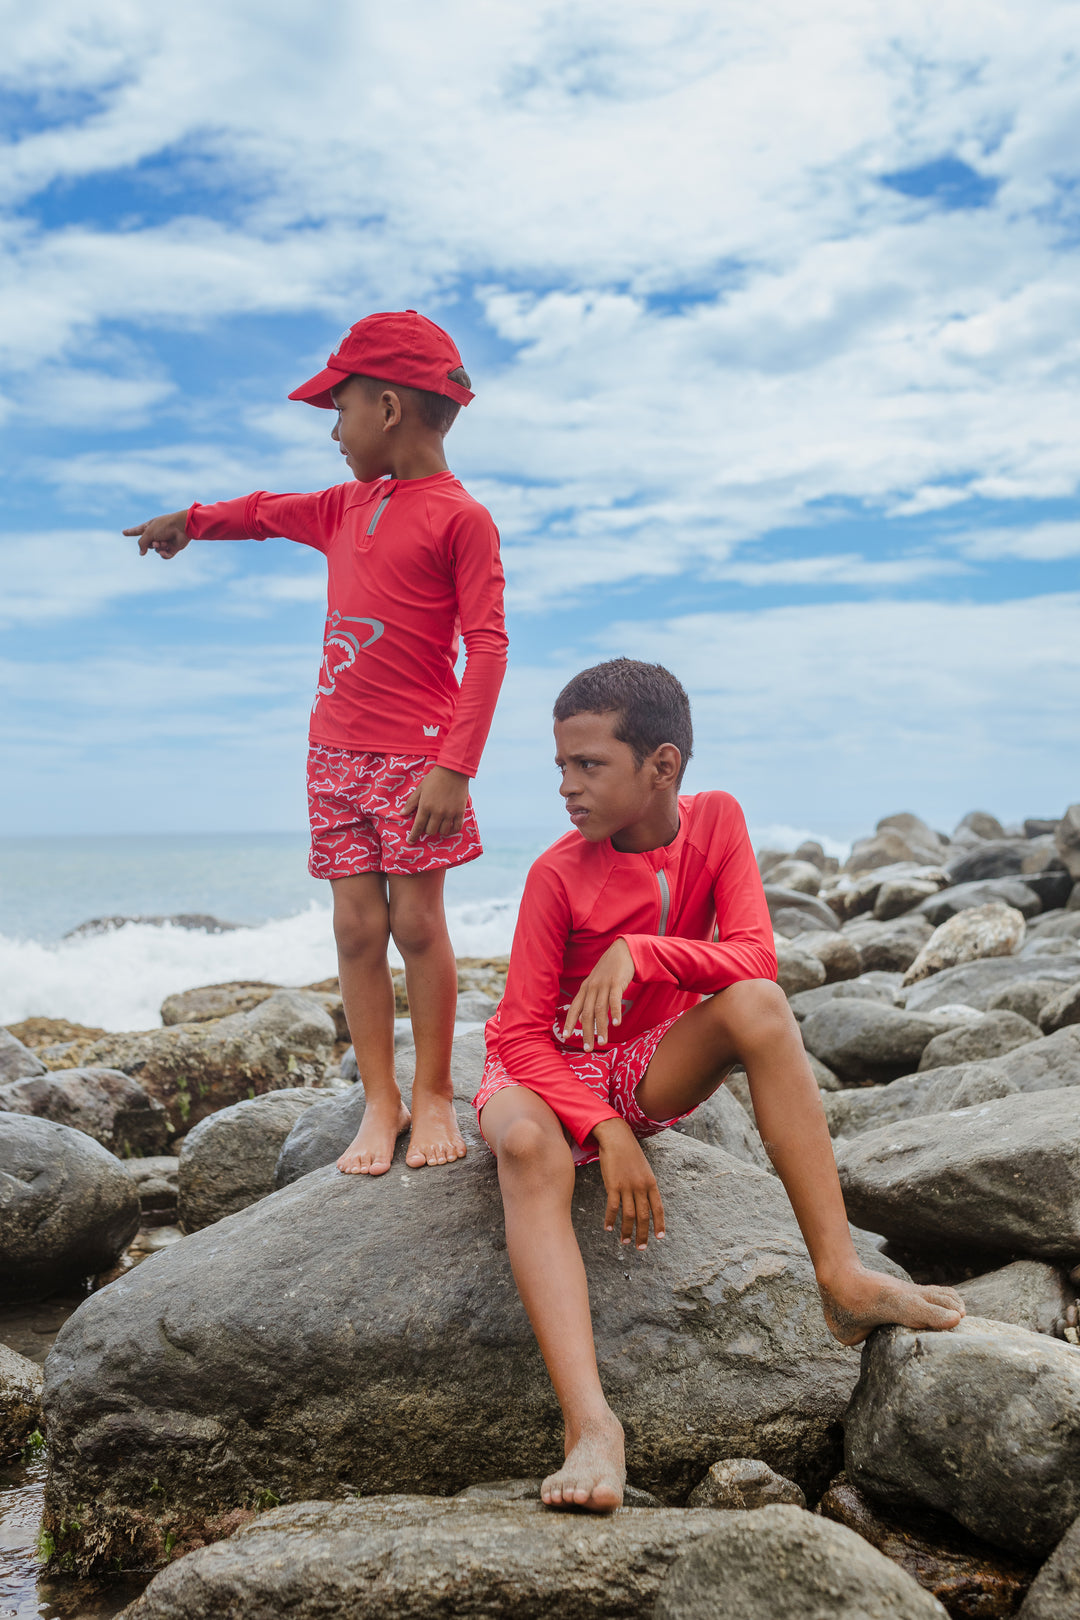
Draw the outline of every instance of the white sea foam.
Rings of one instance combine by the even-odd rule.
[[[35,1016],[57,1017],[110,1030],[148,1029],[160,1025],[159,1008],[166,995],[199,985],[246,978],[296,986],[329,977],[337,972],[330,908],[314,903],[300,914],[217,935],[170,926],[131,924],[107,933],[78,936],[47,944],[0,935],[0,1025]],[[508,951],[517,911],[517,897],[448,906],[448,920],[455,951],[460,956],[499,955]]]

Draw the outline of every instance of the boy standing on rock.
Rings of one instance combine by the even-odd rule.
[[[822,1105],[793,1014],[778,984],[770,916],[739,805],[722,791],[680,798],[678,788],[693,745],[689,701],[677,680],[663,667],[619,658],[577,675],[558,696],[554,711],[559,788],[575,827],[533,863],[522,898],[504,999],[487,1027],[488,1054],[476,1105],[483,1134],[497,1156],[510,1264],[564,1414],[566,1464],[542,1484],[547,1505],[609,1511],[621,1503],[625,1478],[623,1432],[601,1389],[595,1356],[586,1275],[570,1217],[575,1168],[598,1159],[607,1195],[605,1228],[644,1251],[650,1228],[664,1238],[663,1200],[639,1141],[681,1121],[718,1088],[737,1063],[745,1066],[761,1137],[784,1186],[813,1261],[828,1327],[843,1344],[856,1344],[881,1323],[948,1330],[961,1320],[964,1304],[952,1289],[920,1286],[863,1268],[853,1247]]]
[[[322,667],[311,715],[308,787],[312,840],[309,870],[332,884],[341,991],[367,1103],[360,1131],[337,1163],[344,1172],[379,1175],[390,1169],[397,1136],[412,1124],[406,1162],[411,1166],[445,1164],[466,1154],[453,1106],[450,1058],[456,1003],[456,964],[442,908],[445,871],[483,853],[469,795],[493,715],[506,664],[502,574],[497,527],[446,466],[442,443],[460,408],[474,397],[455,344],[440,327],[412,310],[370,315],[347,330],[322,371],[288,396],[337,413],[331,432],[355,481],[313,494],[256,494],[158,517],[123,532],[139,537],[139,551],[172,558],[192,541],[284,536],[324,552],[328,563],[328,606]],[[411,1119],[401,1097],[394,1071],[394,994],[386,950],[392,936],[404,960],[416,1053]],[[460,687],[454,675],[460,631],[468,656]]]

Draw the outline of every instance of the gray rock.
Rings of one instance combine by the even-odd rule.
[[[1080,804],[1072,804],[1067,810],[1064,817],[1056,826],[1054,835],[1058,856],[1075,881],[1080,879]]]
[[[178,1183],[179,1161],[177,1156],[168,1154],[121,1160],[122,1166],[135,1185],[139,1196],[141,1225],[154,1227],[178,1223]]]
[[[1029,925],[1028,932],[1029,945],[1036,940],[1052,938],[1080,941],[1080,916],[1071,906],[1052,912],[1045,913],[1037,918]]]
[[[1066,1533],[1033,1582],[1018,1613],[1018,1620],[1080,1620],[1080,1517]]]
[[[1024,871],[1023,883],[1034,892],[1039,899],[1044,913],[1064,907],[1069,901],[1075,886],[1073,876],[1055,859],[1045,869],[1035,872]]]
[[[764,1620],[944,1620],[947,1611],[908,1574],[848,1528],[792,1506],[774,1506],[751,1512],[731,1512],[721,1516],[714,1531],[694,1544],[676,1560],[661,1590],[652,1616],[657,1620]]]
[[[997,1546],[1019,1554],[1048,1554],[1080,1511],[1080,1355],[1060,1341],[992,1320],[968,1317],[953,1332],[937,1333],[894,1327],[877,1330],[864,1351],[863,1370],[845,1420],[845,1454],[847,1474],[861,1490],[890,1505],[916,1504],[947,1512],[970,1531]]]
[[[940,861],[947,847],[941,837],[917,817],[904,815],[882,819],[873,837],[856,841],[843,868],[845,873],[857,873],[902,862],[933,866]]]
[[[0,1296],[42,1298],[67,1283],[78,1282],[111,1266],[133,1237],[139,1225],[139,1199],[134,1187],[117,1158],[86,1134],[51,1121],[6,1112],[0,1115]]]
[[[990,1000],[1007,985],[1032,976],[1055,980],[1063,986],[1080,976],[1080,953],[1066,957],[1046,957],[1033,966],[1030,959],[1001,957],[981,960],[946,969],[928,979],[911,986],[906,992],[905,1005],[909,1011],[927,1012],[947,1004],[962,1002],[982,1010],[987,1010]]]
[[[811,1013],[835,1000],[865,1000],[895,1007],[895,999],[890,989],[885,986],[859,978],[821,986],[799,993],[789,998],[791,1009],[798,1021],[802,1022]]]
[[[283,987],[266,981],[233,981],[224,983],[198,987],[171,995],[161,1004],[160,1015],[163,1026],[169,1027],[180,1024],[202,1022],[252,1010]]]
[[[822,881],[822,871],[816,864],[791,858],[777,864],[769,870],[769,881],[771,886],[815,896],[819,893]]]
[[[1016,1013],[1032,1024],[1038,1025],[1042,1008],[1061,993],[1061,985],[1059,981],[1035,977],[1012,980],[990,996],[987,1002],[987,1011],[1006,1010]]]
[[[951,1111],[1014,1094],[1018,1089],[1009,1079],[993,1070],[990,1064],[964,1064],[905,1076],[886,1085],[839,1091],[823,1099],[830,1131],[834,1137],[843,1138],[878,1129],[904,1119]]]
[[[5,1028],[0,1027],[0,1083],[6,1083],[44,1074],[47,1070],[34,1053]]]
[[[1080,981],[1067,987],[1042,1007],[1039,1020],[1042,1030],[1049,1034],[1073,1025],[1080,1024]]]
[[[559,1616],[561,1620],[622,1620],[629,1615],[648,1615],[660,1585],[677,1553],[717,1524],[717,1515],[707,1510],[629,1508],[609,1517],[549,1512],[535,1503],[383,1496],[337,1503],[312,1501],[272,1509],[227,1539],[192,1552],[161,1572],[124,1614],[125,1620],[204,1620],[208,1616],[243,1615],[246,1620],[266,1620],[286,1614],[294,1620],[444,1620],[448,1617]]]
[[[1074,1088],[1034,1094],[1017,1094],[951,1112],[911,1118],[852,1137],[837,1146],[836,1156],[849,1219],[906,1247],[943,1244],[1041,1259],[1071,1261],[1080,1251],[1080,1113]]]
[[[1032,918],[1042,910],[1041,899],[1028,884],[1017,877],[953,885],[934,894],[919,905],[919,912],[936,928],[962,911],[984,906],[994,901],[998,901],[1020,911],[1025,919]]]
[[[1025,838],[1032,839],[1046,835],[1053,835],[1058,824],[1057,819],[1045,818],[1026,818],[1022,825]]]
[[[791,911],[802,915],[802,928],[813,924],[820,928],[831,932],[839,929],[839,922],[835,914],[825,902],[815,896],[794,890],[775,887],[767,883],[763,889],[776,927],[779,914]],[[786,933],[790,930],[786,927],[777,931]]]
[[[945,868],[952,885],[1014,876],[1021,872],[1026,851],[1026,840],[984,841],[964,849],[962,853],[946,860]]]
[[[305,1112],[320,1101],[322,1093],[311,1088],[291,1088],[242,1101],[207,1117],[190,1131],[184,1141],[178,1161],[178,1208],[181,1225],[190,1233],[210,1225],[266,1196],[275,1189],[275,1172],[280,1152],[293,1127]]]
[[[905,973],[903,985],[908,986],[949,968],[975,960],[1016,955],[1024,941],[1025,923],[1021,912],[1000,902],[993,901],[984,905],[962,911],[938,927]]]
[[[376,1181],[323,1169],[175,1245],[89,1298],[61,1331],[45,1369],[50,1466],[45,1525],[75,1569],[161,1560],[167,1528],[197,1535],[265,1490],[298,1500],[319,1492],[453,1491],[484,1477],[545,1474],[561,1454],[558,1408],[508,1268],[494,1157],[479,1151],[439,1172],[405,1172],[401,1150],[392,1171]],[[630,1478],[667,1499],[687,1493],[719,1455],[756,1455],[801,1483],[822,1479],[830,1464],[833,1429],[856,1380],[859,1357],[833,1340],[823,1322],[814,1273],[778,1179],[671,1131],[644,1144],[666,1202],[668,1236],[644,1255],[628,1254],[602,1228],[606,1196],[597,1164],[579,1171],[573,1213],[590,1283],[600,1373],[613,1406],[627,1425]],[[898,1274],[859,1233],[855,1245],[867,1264]],[[149,1503],[146,1481],[158,1478],[162,1493]]]
[[[31,1433],[41,1427],[41,1400],[43,1377],[41,1368],[5,1344],[0,1342],[0,1461],[20,1449]]]
[[[860,954],[862,972],[877,970],[905,972],[934,931],[928,921],[916,912],[887,922],[880,922],[870,919],[859,918],[844,925],[843,936],[856,946]]]
[[[858,948],[840,933],[818,930],[808,933],[798,933],[791,942],[796,949],[818,959],[824,968],[826,984],[854,979],[861,971],[862,959]]]
[[[781,937],[777,936],[775,947],[778,965],[777,982],[788,996],[822,985],[825,981],[826,969],[818,957],[785,942]]]
[[[709,1146],[721,1149],[742,1161],[753,1164],[772,1173],[772,1168],[753,1119],[726,1086],[721,1086],[712,1096],[699,1106],[689,1118],[674,1127],[677,1132]]]
[[[149,1095],[138,1081],[119,1070],[86,1068],[48,1072],[0,1085],[0,1111],[50,1119],[86,1133],[119,1157],[141,1157],[164,1151],[170,1131],[164,1106]]]
[[[166,1107],[172,1128],[180,1134],[210,1114],[246,1097],[293,1086],[322,1085],[336,1038],[335,1023],[314,996],[299,991],[279,989],[249,1012],[232,1014],[211,1022],[182,1024],[158,1030],[110,1035],[73,1047],[69,1066],[108,1066],[133,1076]]]
[[[841,1081],[851,1084],[887,1081],[906,1074],[916,1067],[925,1047],[941,1028],[934,1021],[875,1001],[834,998],[809,1014],[801,1023],[804,1046],[837,1074]]]
[[[1021,1260],[955,1285],[964,1300],[969,1315],[1015,1325],[1036,1333],[1051,1334],[1056,1321],[1073,1302],[1075,1296],[1062,1271],[1041,1261]]]
[[[498,1001],[480,991],[467,991],[458,994],[456,1016],[458,1022],[485,1022],[493,1016],[498,1006]]]
[[[1005,830],[997,818],[983,811],[973,811],[966,814],[957,825],[953,833],[954,840],[966,833],[974,834],[976,838],[984,840],[1004,840],[1006,836]]]
[[[780,1475],[759,1459],[729,1458],[713,1464],[706,1476],[689,1495],[688,1506],[730,1510],[755,1510],[774,1505],[789,1505],[805,1508],[807,1499],[798,1485]]]
[[[929,885],[928,892],[942,888],[948,881],[946,874],[939,866],[908,862],[899,862],[894,864],[854,873],[841,873],[821,895],[844,922],[859,915],[873,911],[883,888],[891,884],[903,885],[909,882]]]
[[[878,891],[872,908],[874,917],[880,921],[887,921],[912,911],[940,892],[941,884],[933,878],[911,876],[892,879],[882,884]]]
[[[836,869],[835,858],[827,857],[821,844],[815,840],[804,840],[794,852],[793,858],[797,860],[806,861],[816,866],[823,874],[827,871]]]
[[[943,1032],[932,1039],[924,1049],[918,1065],[919,1071],[991,1059],[1043,1037],[1038,1027],[1016,1013],[1001,1010],[987,1013],[975,1021]]]

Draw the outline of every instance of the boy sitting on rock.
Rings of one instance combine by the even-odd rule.
[[[332,884],[341,991],[365,1095],[365,1113],[358,1135],[337,1163],[344,1172],[379,1175],[389,1170],[398,1134],[413,1126],[406,1161],[411,1167],[448,1163],[466,1154],[453,1106],[450,1061],[456,1002],[456,965],[442,909],[445,871],[483,853],[469,796],[507,663],[499,541],[494,522],[447,468],[442,443],[461,406],[474,398],[454,342],[440,327],[411,311],[370,315],[347,330],[323,370],[288,396],[337,413],[331,432],[354,480],[315,494],[253,495],[158,517],[123,533],[138,536],[140,553],[172,558],[193,540],[287,537],[325,553],[328,564],[328,605],[322,666],[311,715],[308,790],[312,838],[309,871]],[[386,952],[391,936],[403,956],[416,1051],[411,1120],[396,1083],[394,1064],[394,992]],[[459,689],[454,673],[461,631],[468,659]]]
[[[560,693],[553,712],[560,789],[574,827],[532,865],[522,899],[504,999],[487,1028],[488,1054],[476,1103],[483,1135],[497,1156],[508,1250],[517,1285],[559,1399],[565,1422],[565,1465],[542,1484],[547,1505],[611,1511],[621,1503],[625,1479],[623,1430],[602,1394],[595,1357],[586,1276],[570,1217],[576,1166],[599,1160],[607,1197],[605,1228],[644,1251],[651,1221],[657,1239],[664,1237],[663,1199],[639,1141],[681,1121],[716,1090],[737,1063],[745,1066],[760,1134],[788,1195],[813,1262],[828,1328],[843,1344],[857,1344],[879,1323],[948,1330],[963,1316],[963,1302],[952,1289],[920,1286],[863,1268],[852,1244],[822,1105],[794,1017],[778,985],[769,912],[741,811],[722,791],[679,797],[678,788],[693,746],[689,702],[679,682],[662,667],[619,658],[579,674]]]

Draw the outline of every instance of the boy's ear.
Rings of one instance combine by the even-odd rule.
[[[379,406],[383,419],[383,431],[387,431],[401,423],[404,414],[400,398],[394,390],[387,389],[382,392],[379,398]]]
[[[681,751],[673,744],[663,743],[652,754],[651,761],[655,775],[655,784],[658,788],[665,789],[677,784],[682,763]]]

